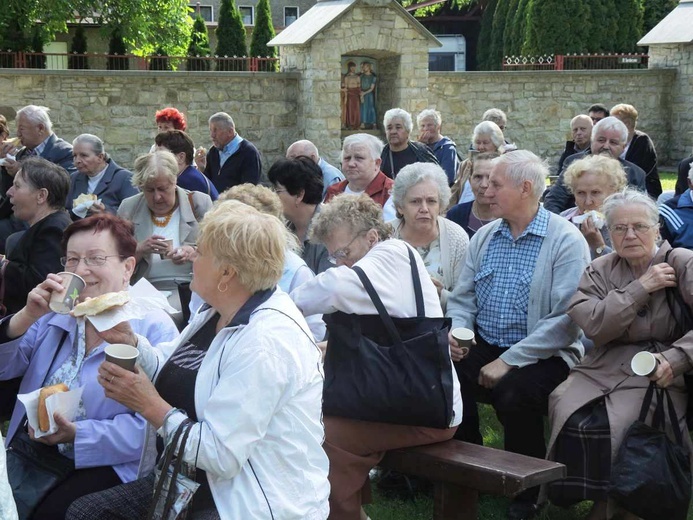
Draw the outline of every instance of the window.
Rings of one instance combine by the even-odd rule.
[[[189,4],[189,7],[194,10],[189,12],[191,17],[196,18],[199,10],[199,13],[205,22],[213,22],[213,7],[210,5],[202,5],[198,3],[194,4]]]
[[[297,20],[299,16],[299,7],[284,7],[284,26],[288,26]]]
[[[239,6],[239,9],[244,25],[250,26],[254,26],[254,8],[251,6]]]

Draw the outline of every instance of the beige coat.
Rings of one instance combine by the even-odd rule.
[[[693,351],[693,330],[675,342],[676,323],[669,310],[663,289],[649,295],[634,277],[627,263],[614,252],[593,261],[582,276],[577,292],[570,303],[568,314],[584,331],[586,336],[594,341],[595,347],[571,371],[566,381],[557,387],[550,397],[549,416],[552,428],[547,457],[552,458],[556,437],[571,414],[589,402],[605,397],[611,432],[612,462],[629,425],[637,418],[649,382],[648,378],[634,375],[629,362],[638,351],[647,350],[662,352],[673,368],[676,377],[669,390],[675,406],[684,438],[692,448],[685,421],[685,413],[688,396],[682,374],[692,369]],[[678,287],[689,306],[693,303],[693,252],[685,249],[677,249],[668,257],[676,272]],[[653,265],[664,261],[665,252],[672,248],[665,241],[654,258]]]

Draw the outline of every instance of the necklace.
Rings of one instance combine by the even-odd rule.
[[[158,217],[151,213],[150,214],[152,223],[157,227],[164,228],[168,225],[172,218],[175,208],[166,215],[162,217]]]

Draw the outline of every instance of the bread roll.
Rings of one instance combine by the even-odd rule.
[[[101,313],[114,307],[121,306],[129,301],[129,295],[126,290],[119,292],[114,292],[106,293],[97,297],[88,299],[87,301],[77,304],[73,310],[73,314],[75,317],[86,316],[93,316]]]
[[[10,144],[14,147],[17,148],[21,146],[21,139],[18,137],[14,137],[3,141],[3,144]]]
[[[83,193],[73,200],[73,206],[78,206],[83,203],[91,201],[95,201],[97,200],[97,196],[93,194],[85,193]]]
[[[70,391],[67,385],[63,383],[58,384],[42,388],[39,395],[38,414],[39,429],[44,432],[48,431],[50,428],[50,422],[46,405],[46,399],[50,396],[57,393]]]

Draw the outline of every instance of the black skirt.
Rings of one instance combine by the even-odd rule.
[[[566,422],[556,439],[553,460],[567,466],[567,478],[555,482],[549,485],[549,500],[559,506],[566,507],[585,500],[606,501],[611,469],[611,435],[605,399],[603,398],[587,404],[572,414]]]

